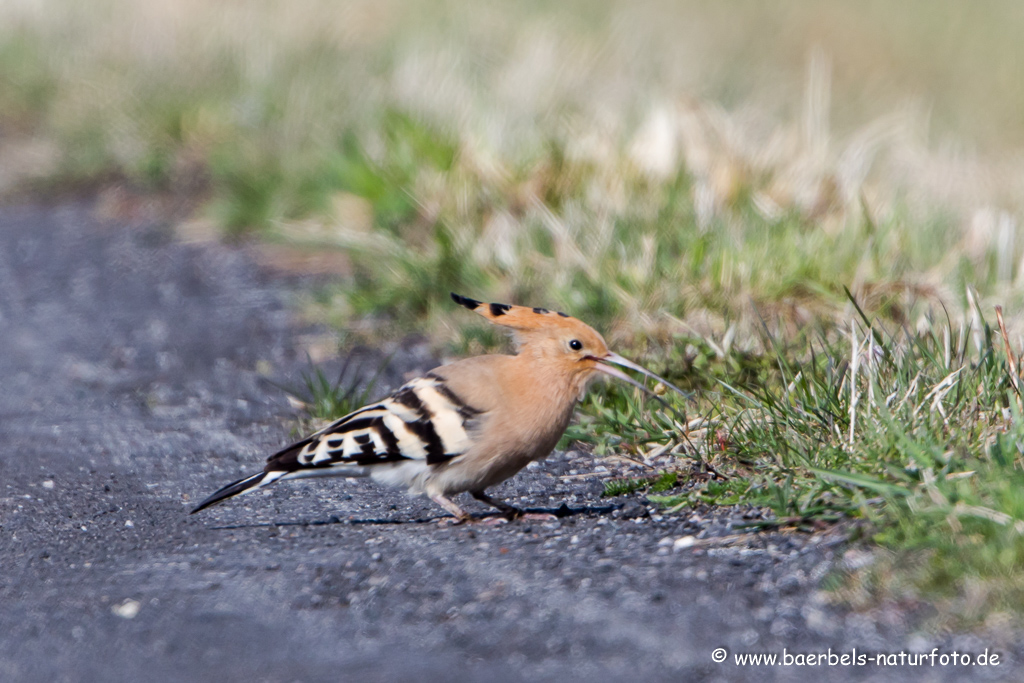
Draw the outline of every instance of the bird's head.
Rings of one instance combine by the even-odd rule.
[[[585,389],[587,382],[601,372],[624,381],[654,396],[651,391],[613,365],[632,369],[660,382],[687,398],[687,394],[671,383],[641,366],[610,351],[602,335],[585,323],[564,313],[541,308],[482,302],[452,293],[452,298],[455,302],[512,331],[519,353],[556,366],[570,377],[581,392]]]

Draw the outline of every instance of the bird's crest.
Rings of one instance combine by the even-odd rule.
[[[535,330],[547,330],[572,327],[582,323],[568,314],[543,308],[496,303],[486,303],[470,298],[451,293],[452,299],[458,304],[477,313],[495,324],[510,328],[519,332],[527,332]]]
[[[605,343],[601,335],[585,323],[565,313],[542,308],[495,303],[486,303],[452,293],[451,297],[457,303],[477,313],[493,323],[508,328],[513,334],[513,338],[518,350],[537,344],[544,344],[547,340],[572,335],[592,345],[606,350]]]

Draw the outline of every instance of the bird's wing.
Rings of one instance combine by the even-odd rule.
[[[368,466],[406,460],[423,460],[429,465],[440,464],[465,453],[471,446],[471,432],[482,411],[470,405],[448,387],[444,379],[433,373],[407,383],[388,398],[353,412],[316,433],[268,458],[266,472],[292,472],[314,468],[327,468],[339,466]]]

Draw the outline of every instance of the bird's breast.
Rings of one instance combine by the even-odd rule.
[[[450,494],[465,491],[481,491],[513,476],[529,464],[550,454],[564,433],[573,414],[575,400],[558,402],[535,400],[530,403],[490,412],[473,435],[473,445],[465,455],[437,468],[433,477],[441,493]]]

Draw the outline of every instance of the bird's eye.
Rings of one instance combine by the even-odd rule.
[[[577,351],[582,350],[583,345],[578,339],[574,339],[569,342],[569,346],[572,350]]]

